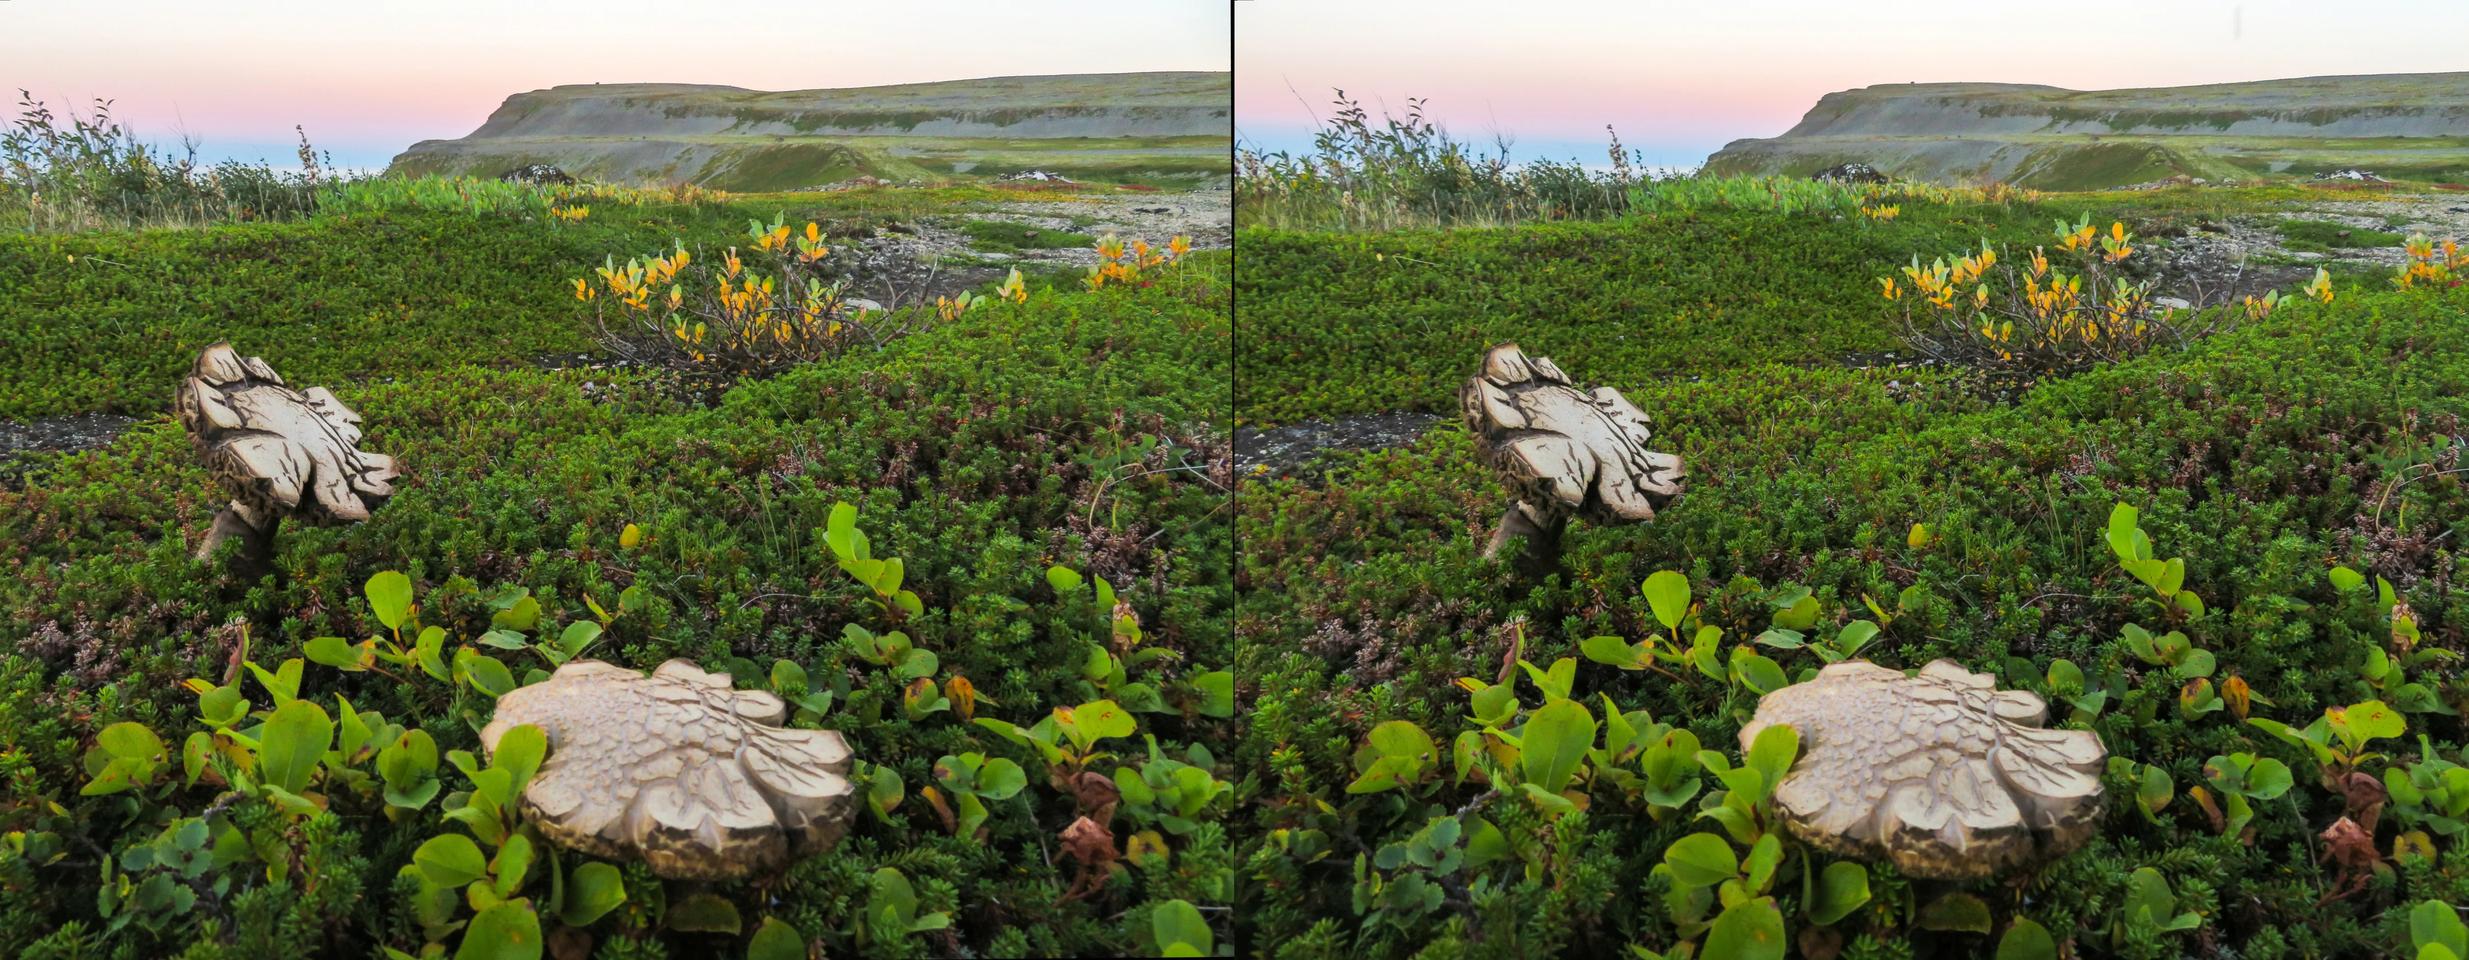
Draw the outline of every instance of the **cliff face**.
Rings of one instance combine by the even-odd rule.
[[[2219,179],[2249,179],[2358,166],[2418,179],[2456,179],[2469,173],[2469,73],[2307,78],[2185,87],[2079,91],[2037,85],[1957,83],[1882,85],[1828,94],[1781,137],[1735,141],[1708,159],[1707,170],[1719,173],[1804,174],[1840,162],[1861,160],[1900,177],[1941,182],[1993,179],[2064,190],[2113,186],[2182,173]]]
[[[578,175],[613,181],[694,182],[724,189],[791,189],[864,174],[894,179],[932,179],[1040,168],[1088,179],[1191,179],[1223,174],[1232,136],[1229,73],[1145,73],[996,78],[880,87],[767,92],[712,85],[660,84],[570,85],[513,95],[466,138],[422,141],[394,159],[392,172],[494,175],[528,163],[551,163]]]

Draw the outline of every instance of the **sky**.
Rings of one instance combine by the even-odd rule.
[[[902,0],[892,3],[736,1],[716,6],[677,0],[463,0],[201,3],[194,0],[0,0],[0,107],[13,119],[20,87],[50,102],[55,112],[105,97],[144,140],[176,143],[182,132],[202,140],[201,159],[261,159],[293,167],[298,125],[342,167],[377,168],[414,141],[468,135],[510,94],[564,84],[600,82],[715,83],[770,90],[863,86],[998,76],[1229,68],[1230,27],[1224,0]]]
[[[1332,88],[1342,88],[1374,114],[1403,111],[1408,97],[1428,99],[1428,111],[1460,139],[1488,145],[1497,133],[1514,137],[1511,157],[1607,163],[1605,124],[1654,166],[1693,167],[1729,140],[1782,134],[1825,93],[1877,84],[1952,81],[2037,83],[2079,89],[2182,85],[2310,76],[2469,70],[2469,7],[2458,0],[2380,0],[2351,9],[2317,0],[2075,0],[2063,4],[1860,0],[1472,2],[1461,0],[1245,0],[1235,3],[1237,136],[1243,146],[1304,152],[1316,117],[1329,117]]]

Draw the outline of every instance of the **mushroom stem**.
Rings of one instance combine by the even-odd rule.
[[[236,503],[225,507],[216,514],[210,530],[195,555],[198,560],[211,560],[225,541],[238,540],[241,544],[230,563],[232,572],[243,577],[253,577],[271,566],[275,534],[281,522],[280,515],[270,515],[260,524],[251,522],[243,508]]]
[[[1522,501],[1512,504],[1502,517],[1483,553],[1484,559],[1497,559],[1512,540],[1523,538],[1526,548],[1516,562],[1521,571],[1534,575],[1541,575],[1556,567],[1561,549],[1561,536],[1566,524],[1566,516],[1556,511],[1545,513],[1546,519],[1537,520],[1537,511]]]

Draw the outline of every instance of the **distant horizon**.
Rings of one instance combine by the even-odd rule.
[[[801,87],[772,89],[701,81],[642,80],[569,82],[509,92],[490,110],[491,114],[510,97],[567,87],[612,86],[681,86],[718,87],[757,93],[782,93],[812,90],[837,90],[1057,76],[1128,75],[1163,73],[1202,73],[1231,74],[1229,69],[1068,71],[1052,73],[1010,73],[928,80],[906,80],[883,83],[863,83],[832,87]],[[196,142],[198,163],[208,166],[224,162],[261,163],[278,170],[297,170],[298,140],[274,141],[231,141],[238,145],[219,147],[201,137]],[[302,131],[321,158],[322,169],[351,175],[374,174],[386,169],[394,158],[421,140],[410,141],[379,154],[347,146],[340,152],[319,141],[313,132]],[[138,139],[175,157],[186,156],[186,144],[177,128],[168,137],[148,132],[123,119],[123,125]],[[91,118],[94,104],[91,100],[76,104],[46,101],[48,106],[63,120],[71,116]],[[486,113],[466,130],[447,136],[422,139],[454,139],[468,135],[486,122]],[[120,115],[121,105],[113,103],[114,114]],[[334,157],[331,166],[323,162],[327,155]]]
[[[2392,0],[2372,18],[2325,18],[2306,0],[2201,0],[2158,6],[2131,0],[2080,0],[2068,17],[2052,18],[2039,9],[1987,7],[1958,18],[1904,18],[1833,0],[1783,0],[1761,5],[1687,5],[1570,1],[1547,17],[1499,18],[1482,8],[1387,0],[1362,0],[1341,6],[1256,0],[1237,4],[1237,142],[1268,151],[1308,152],[1314,130],[1311,113],[1326,118],[1333,89],[1343,89],[1372,113],[1402,113],[1408,97],[1427,99],[1429,118],[1459,138],[1487,148],[1495,131],[1516,138],[1516,156],[1608,165],[1606,123],[1650,164],[1694,168],[1732,140],[1780,136],[1829,92],[1916,82],[2039,85],[2080,91],[2210,85],[2333,76],[2469,73],[2469,58],[2456,41],[2469,33],[2469,6],[2430,0]]]
[[[201,163],[235,160],[295,168],[296,124],[339,168],[380,169],[417,141],[467,136],[510,96],[527,91],[600,83],[688,83],[770,91],[885,86],[1013,76],[1171,72],[1229,72],[1231,25],[1223,7],[1208,3],[1140,5],[1094,11],[1085,3],[1044,0],[916,0],[896,8],[817,8],[787,0],[747,0],[727,19],[681,15],[660,0],[611,0],[511,5],[482,0],[428,0],[418,7],[382,2],[352,8],[279,0],[226,9],[156,0],[133,0],[115,7],[106,25],[88,8],[56,0],[0,2],[0,93],[11,95],[3,109],[15,119],[14,93],[26,88],[60,114],[88,114],[95,98],[115,100],[114,112],[143,142],[177,149],[184,133],[197,139]]]
[[[1591,169],[1609,169],[1611,140],[1616,127],[1593,138],[1522,138],[1510,130],[1489,127],[1472,134],[1444,123],[1440,124],[1451,137],[1472,146],[1480,156],[1498,155],[1497,139],[1507,136],[1513,161],[1574,161]],[[2469,75],[2469,69],[2460,70],[2371,73],[2325,73],[2165,85],[2157,87],[2137,86],[2078,87],[2041,83],[1975,79],[1884,82],[1831,90],[1827,94],[1887,86],[1982,85],[2041,87],[2075,93],[2200,87],[2362,77]],[[1734,140],[1780,137],[1790,125],[1771,133],[1743,135],[1718,142],[1641,145],[1622,138],[1623,153],[1633,164],[1669,172],[1685,172],[1701,167],[1709,156]],[[1297,157],[1311,154],[1317,129],[1309,126],[1268,126],[1257,136],[1245,128],[1239,112],[1236,139],[1237,147],[1271,155],[1281,151]],[[1403,104],[1362,102],[1376,123],[1383,114],[1403,117]],[[1322,113],[1336,106],[1333,101],[1312,107]],[[1812,98],[1807,107],[1814,108],[1818,99]]]

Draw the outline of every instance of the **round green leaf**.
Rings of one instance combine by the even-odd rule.
[[[135,759],[153,761],[161,758],[166,749],[164,743],[151,729],[140,723],[124,721],[107,726],[98,734],[97,743],[106,753],[115,758]]]
[[[1161,903],[1151,914],[1153,938],[1164,956],[1209,956],[1214,948],[1213,932],[1195,906],[1180,898]],[[1175,952],[1178,947],[1188,949],[1187,953]]]
[[[1663,861],[1671,869],[1674,879],[1683,886],[1694,887],[1710,886],[1736,877],[1739,873],[1739,861],[1733,848],[1723,837],[1710,833],[1697,833],[1684,837],[1666,848]]]
[[[2001,938],[1995,954],[1996,960],[2056,960],[2058,954],[2054,938],[2044,926],[2028,918],[2018,917]]]
[[[714,894],[704,893],[691,895],[670,905],[666,914],[667,925],[670,929],[685,932],[699,932],[736,934],[740,932],[742,924],[738,910],[730,900]]]
[[[1785,954],[1785,930],[1783,917],[1771,898],[1760,898],[1742,902],[1724,910],[1711,927],[1705,941],[1704,960],[1780,960]]]
[[[748,947],[747,960],[805,960],[808,955],[807,946],[803,935],[796,927],[775,917],[766,917],[752,938]]]
[[[1672,571],[1660,571],[1649,576],[1642,585],[1641,589],[1659,622],[1668,629],[1676,629],[1686,614],[1691,596],[1690,582],[1685,575]]]
[[[1969,894],[1953,893],[1939,897],[1921,908],[1916,922],[1923,929],[1952,932],[1988,933],[1992,925],[1992,917],[1988,905],[1978,897]]]
[[[544,943],[538,918],[527,901],[510,901],[492,905],[478,913],[465,931],[462,943],[456,954],[456,960],[537,960],[543,955]]]
[[[1594,740],[1598,724],[1583,703],[1570,700],[1556,700],[1534,711],[1524,728],[1521,761],[1526,782],[1550,793],[1559,793],[1574,775]]]
[[[413,855],[413,862],[433,884],[445,887],[461,886],[485,877],[487,870],[487,860],[471,837],[458,833],[448,833],[432,837],[418,848]]]
[[[375,615],[389,629],[399,630],[407,620],[412,601],[412,586],[408,576],[396,571],[384,571],[372,576],[365,584],[365,594]]]
[[[627,895],[620,870],[609,863],[595,861],[583,864],[574,871],[568,880],[560,917],[568,926],[587,927],[627,900]]]
[[[1869,872],[1861,864],[1845,861],[1839,861],[1827,866],[1817,880],[1810,911],[1811,919],[1822,925],[1834,924],[1869,902],[1871,896]]]

